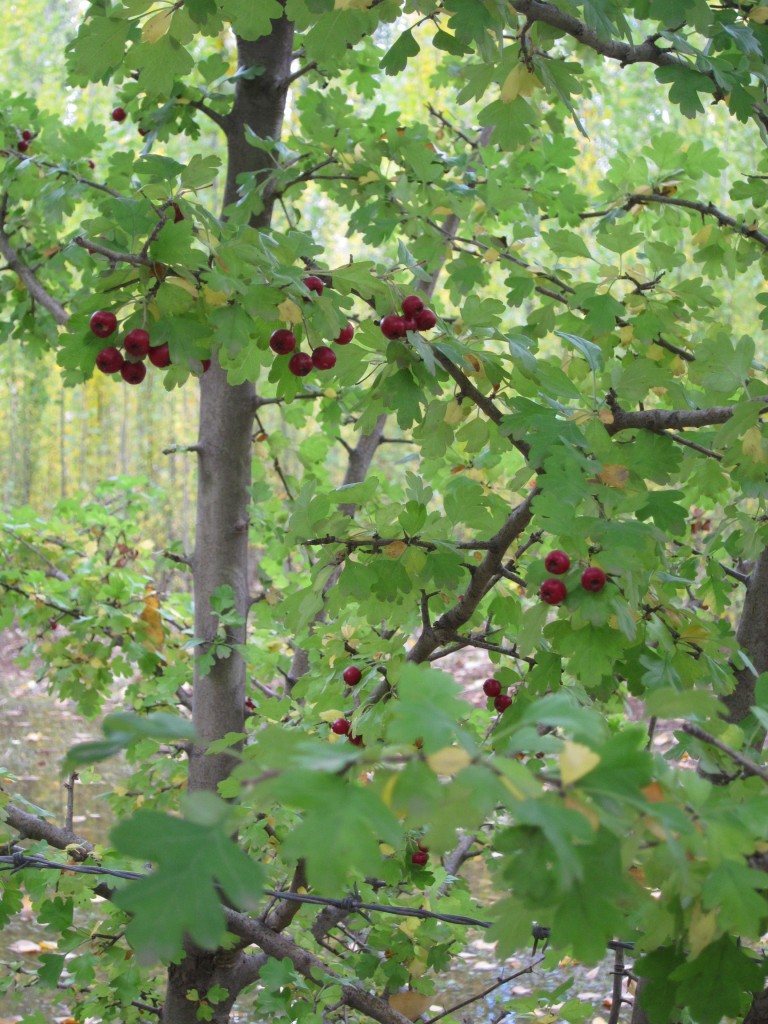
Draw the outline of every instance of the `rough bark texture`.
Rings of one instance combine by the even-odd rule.
[[[758,559],[748,582],[744,605],[737,632],[738,644],[747,654],[758,673],[768,671],[768,548],[765,548]],[[736,671],[737,684],[733,691],[723,699],[729,711],[728,718],[730,722],[738,722],[744,719],[755,702],[755,677],[750,667]]]

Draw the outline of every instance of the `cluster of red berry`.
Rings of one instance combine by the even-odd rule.
[[[171,363],[168,345],[151,346],[149,333],[143,329],[137,328],[128,332],[123,339],[123,347],[125,355],[116,347],[110,346],[101,350],[96,356],[96,365],[104,374],[120,374],[127,383],[136,385],[142,382],[146,375],[146,366],[143,360],[148,357],[153,366],[162,369],[168,367]],[[111,336],[117,328],[117,318],[113,312],[100,310],[93,313],[90,319],[90,329],[95,336],[101,339]],[[210,365],[210,360],[203,360],[204,372]]]
[[[351,724],[346,718],[342,717],[331,722],[331,731],[335,734],[341,736],[347,736],[354,745],[361,746],[363,743],[362,737],[351,735]],[[349,666],[344,671],[342,675],[345,684],[350,687],[355,686],[362,680],[362,673],[360,669],[355,666]]]
[[[423,866],[427,864],[429,859],[429,847],[419,841],[417,844],[417,848],[412,854],[411,861],[414,865]]]
[[[494,678],[488,678],[483,684],[483,690],[486,696],[493,699],[494,707],[499,713],[503,713],[512,703],[512,697],[503,691],[504,689],[500,681]]]
[[[336,364],[336,353],[330,347],[323,345],[316,346],[311,354],[295,351],[297,340],[292,330],[281,328],[273,332],[269,340],[270,347],[276,355],[287,355],[293,353],[288,364],[289,371],[295,376],[303,377],[309,374],[313,368],[320,370],[329,370]],[[307,289],[320,296],[324,289],[324,283],[318,276],[310,275],[302,281]],[[354,335],[354,327],[348,323],[334,340],[336,344],[345,345],[350,343]]]
[[[20,138],[17,144],[17,150],[21,153],[27,152],[34,137],[33,132],[25,128],[20,134]]]
[[[425,307],[421,297],[414,295],[407,295],[402,302],[402,315],[393,314],[383,317],[379,325],[382,333],[386,338],[393,340],[405,337],[408,331],[426,331],[435,327],[437,320],[435,313],[430,309]]]
[[[542,601],[551,605],[561,604],[567,596],[567,588],[563,580],[551,577],[544,580],[540,588],[539,595]],[[597,593],[603,589],[607,581],[606,573],[598,567],[589,567],[582,572],[580,581],[583,588],[592,593]],[[556,576],[560,576],[566,573],[572,564],[567,553],[561,550],[554,550],[547,555],[544,562],[546,570]]]

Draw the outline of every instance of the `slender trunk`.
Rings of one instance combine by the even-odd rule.
[[[249,601],[248,574],[248,506],[251,482],[251,439],[256,392],[252,382],[232,387],[214,357],[210,371],[202,377],[198,442],[199,452],[196,533],[194,561],[195,635],[204,641],[203,653],[219,634],[219,621],[211,606],[211,599],[219,587],[230,586],[239,622],[226,628],[226,646],[244,644]],[[268,154],[247,144],[245,126],[264,139],[281,137],[293,43],[293,25],[285,19],[274,21],[271,36],[254,42],[237,40],[240,67],[262,67],[262,73],[253,79],[239,77],[232,111],[226,122],[228,161],[224,208],[237,201],[239,174],[266,172],[272,162]],[[229,754],[205,755],[206,744],[231,732],[244,731],[245,665],[234,649],[228,657],[216,657],[208,669],[198,656],[194,677],[193,720],[200,740],[190,754],[189,789],[214,791],[229,774],[235,759]],[[203,994],[214,980],[229,992],[229,999],[215,1008],[214,1024],[225,1024],[241,985],[232,954],[221,950],[210,953],[190,946],[182,963],[169,968],[162,1024],[198,1024],[199,1004],[186,998],[190,988]],[[265,207],[250,223],[257,228],[269,227],[272,208],[271,197],[264,196]]]

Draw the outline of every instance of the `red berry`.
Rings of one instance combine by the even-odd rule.
[[[502,689],[501,683],[496,678],[490,678],[485,680],[483,686],[483,690],[487,697],[496,697],[501,693]]]
[[[95,169],[95,163],[92,159],[88,159],[87,163],[90,169]]]
[[[29,142],[33,137],[33,132],[29,130],[23,130],[21,133],[22,140]]]
[[[362,736],[353,736],[348,734],[349,741],[353,744],[357,746],[363,746],[363,740]]]
[[[342,677],[347,686],[352,686],[357,685],[360,681],[362,677],[362,673],[360,669],[355,666],[349,666],[343,673]]]
[[[322,280],[315,275],[311,275],[302,280],[308,290],[315,292],[318,296],[322,295],[324,288],[324,284]]]
[[[120,371],[124,363],[124,358],[118,349],[113,347],[109,347],[100,351],[96,358],[96,365],[100,370],[106,374],[112,374]]]
[[[139,126],[138,131],[138,133],[143,137],[147,137],[145,136],[149,133],[148,129],[143,128]]]
[[[17,147],[18,151],[24,153],[29,149],[29,142],[22,139],[18,142]]]
[[[381,321],[379,326],[381,331],[384,336],[391,340],[398,339],[404,337],[406,332],[405,323],[404,319],[400,316],[392,314],[384,317]]]
[[[337,735],[346,735],[350,732],[351,726],[349,721],[344,718],[339,718],[332,722],[331,727],[332,732]]]
[[[127,383],[135,385],[140,384],[144,379],[146,375],[146,365],[142,362],[133,363],[129,362],[125,362],[120,371],[123,378]]]
[[[174,213],[173,222],[177,223],[184,220],[184,215],[176,202],[171,203],[171,207]]]
[[[329,370],[336,364],[336,355],[333,350],[326,346],[318,346],[313,350],[311,358],[314,366],[320,370]]]
[[[591,592],[596,593],[603,589],[607,581],[607,576],[603,570],[597,567],[590,567],[583,572],[581,578],[581,584],[583,588]]]
[[[494,698],[494,707],[499,713],[503,713],[513,702],[511,697],[507,694],[500,694]]]
[[[425,308],[416,314],[415,319],[416,324],[419,331],[423,331],[431,329],[435,327],[437,320],[435,313],[431,309]]]
[[[430,848],[421,841],[418,841],[417,844],[418,849],[424,852],[428,852]]]
[[[403,314],[407,317],[412,317],[424,309],[424,303],[420,297],[416,295],[410,295],[403,298],[402,307]]]
[[[272,351],[279,355],[283,355],[291,353],[296,348],[296,338],[294,333],[287,329],[278,329],[272,333],[269,340],[269,344]]]
[[[557,605],[561,603],[567,595],[567,590],[565,585],[560,579],[549,578],[543,581],[539,592],[541,600],[550,605]]]
[[[201,361],[202,363],[203,373],[205,373],[210,369],[211,363],[211,359],[205,359]]]
[[[354,335],[354,328],[352,324],[348,323],[341,331],[339,335],[334,340],[336,344],[345,345],[350,343]]]
[[[424,850],[418,849],[412,854],[411,859],[412,863],[418,866],[423,866],[427,864],[429,859],[429,854]]]
[[[117,319],[114,313],[100,310],[93,313],[90,319],[90,328],[93,334],[100,338],[105,338],[111,335],[115,330],[117,326]]]
[[[563,575],[569,568],[571,563],[568,554],[561,550],[554,550],[547,554],[544,562],[546,570],[551,573],[557,575]]]
[[[247,710],[252,711],[256,710],[256,705],[250,697],[246,697],[245,702],[245,706]]]
[[[311,371],[313,367],[312,359],[307,353],[301,352],[297,352],[291,358],[288,365],[289,370],[293,375],[301,377],[308,375]]]
[[[416,320],[410,316],[403,318],[404,327],[406,332],[411,331],[416,331],[417,327]]]
[[[169,351],[169,347],[166,342],[158,346],[150,347],[148,354],[149,360],[156,368],[166,368],[171,364],[171,360]]]
[[[117,107],[113,109],[111,116],[115,122],[122,123],[126,119],[127,115],[126,111],[121,107]]]
[[[131,356],[137,358],[142,359],[148,354],[150,346],[150,337],[147,331],[140,329],[132,329],[125,337],[123,344],[125,351]]]

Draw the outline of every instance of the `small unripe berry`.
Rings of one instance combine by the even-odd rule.
[[[496,697],[501,693],[502,689],[500,681],[494,678],[488,678],[483,684],[483,690],[487,697]]]
[[[362,673],[360,669],[355,666],[349,666],[343,673],[342,677],[346,685],[351,686],[357,685],[360,681],[362,677]]]
[[[590,567],[583,572],[581,578],[581,584],[584,589],[594,593],[601,591],[604,587],[607,581],[607,577],[604,571],[597,567]]]
[[[569,568],[571,563],[568,554],[561,550],[554,550],[547,554],[544,562],[546,570],[555,575],[560,575],[566,572]]]
[[[565,585],[560,579],[549,578],[543,581],[539,592],[541,600],[550,605],[557,605],[561,603],[567,595],[567,590]]]

